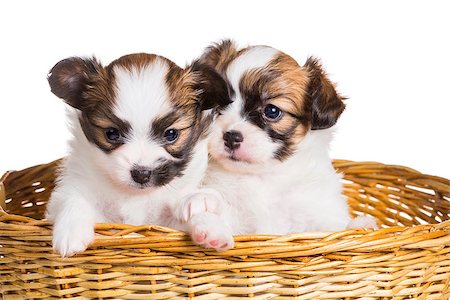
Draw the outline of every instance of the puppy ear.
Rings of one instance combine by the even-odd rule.
[[[206,48],[203,54],[198,60],[201,63],[209,66],[213,68],[222,74],[224,73],[230,61],[236,57],[238,53],[237,47],[233,41],[229,39],[225,39]]]
[[[58,62],[50,71],[47,78],[52,92],[58,97],[63,99],[68,104],[77,109],[82,109],[83,107],[82,93],[87,89],[92,75],[98,72],[101,67],[100,63],[94,58],[89,58],[71,57]]]
[[[327,77],[318,59],[309,56],[304,66],[309,74],[308,94],[312,105],[312,130],[326,129],[334,125],[345,108],[343,101],[346,99],[338,94],[332,82]]]
[[[189,68],[198,75],[198,79],[195,88],[199,94],[199,101],[201,110],[215,109],[219,110],[224,108],[232,102],[229,96],[227,83],[225,81],[212,67],[205,64],[200,63],[199,61],[195,61]]]

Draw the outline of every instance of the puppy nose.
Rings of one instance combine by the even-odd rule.
[[[225,132],[223,135],[223,139],[226,147],[232,150],[234,150],[240,147],[240,143],[244,140],[242,133],[239,131],[233,130],[232,130]]]
[[[148,168],[140,166],[136,166],[130,171],[131,175],[134,181],[140,184],[144,184],[149,182],[150,180],[151,172]]]

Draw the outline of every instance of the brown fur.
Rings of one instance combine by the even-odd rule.
[[[166,144],[165,147],[167,151],[176,157],[182,154],[185,149],[190,149],[189,143],[195,143],[201,134],[201,129],[203,125],[203,121],[199,121],[199,117],[195,111],[188,107],[177,109],[175,109],[166,115],[163,115],[157,119],[152,124],[151,135],[155,140],[159,140],[161,144],[165,144],[164,134],[167,129],[175,129],[179,130],[179,137],[175,142]]]
[[[311,108],[311,128],[314,130],[325,129],[330,127],[335,124],[345,108],[344,102],[345,98],[338,94],[334,84],[329,79],[322,66],[317,58],[309,57],[304,66],[305,70],[309,73],[309,80],[307,100],[307,106]]]
[[[230,62],[240,55],[240,51],[237,50],[236,46],[232,40],[224,40],[219,43],[217,43],[209,47],[205,50],[203,55],[200,57],[199,61],[212,67],[216,69],[220,73],[224,75],[227,68]]]
[[[293,140],[294,144],[298,142],[303,137],[307,130],[308,121],[304,98],[307,91],[309,78],[307,72],[303,69],[289,56],[280,52],[273,60],[268,63],[266,67],[246,72],[242,77],[240,81],[240,89],[241,93],[249,95],[254,94],[258,95],[260,99],[259,107],[253,108],[260,110],[262,114],[264,107],[269,104],[273,104],[283,110],[283,114],[280,120],[273,122],[269,120],[266,124],[270,127],[277,133],[281,135],[289,135]]]
[[[173,104],[177,107],[189,107],[196,108],[199,103],[199,91],[195,89],[196,83],[200,80],[199,75],[189,70],[184,70],[178,67],[173,63],[169,65],[169,70],[166,76],[166,82],[168,86],[168,90]]]
[[[114,67],[120,67],[129,71],[129,72],[133,72],[135,70],[141,70],[152,64],[157,59],[163,60],[166,64],[174,64],[166,58],[153,54],[141,53],[137,53],[133,54],[125,55],[113,61],[107,67],[111,72]]]

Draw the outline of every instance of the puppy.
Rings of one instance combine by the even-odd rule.
[[[333,168],[328,152],[329,143],[332,137],[332,129],[345,107],[343,97],[339,95],[317,59],[310,57],[302,67],[287,54],[270,47],[256,46],[239,49],[230,41],[226,40],[207,49],[200,59],[201,62],[215,68],[223,77],[227,83],[232,103],[220,114],[212,128],[209,143],[210,162],[203,185],[209,192],[193,195],[184,202],[179,217],[189,223],[192,237],[195,242],[208,248],[225,250],[234,246],[231,235],[260,233],[269,234],[284,234],[308,231],[336,231],[355,226],[377,227],[372,218],[362,217],[353,222],[350,218],[346,201],[342,196],[341,177]]]
[[[165,57],[142,53],[123,56],[106,66],[95,59],[74,57],[62,60],[51,69],[48,79],[52,92],[70,106],[68,112],[73,138],[70,142],[70,152],[62,164],[56,187],[48,204],[46,216],[53,224],[53,249],[63,256],[70,256],[85,250],[94,239],[94,224],[98,222],[126,223],[136,225],[148,223],[184,228],[182,224],[174,221],[169,213],[180,199],[196,190],[207,166],[208,155],[205,135],[213,117],[213,110],[229,102],[225,83],[213,69],[195,63],[183,70]]]

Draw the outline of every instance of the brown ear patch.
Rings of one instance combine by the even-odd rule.
[[[168,87],[169,96],[171,99],[175,107],[183,107],[188,106],[193,108],[191,109],[195,109],[199,101],[197,101],[199,92],[195,90],[195,86],[199,79],[197,75],[193,72],[187,69],[185,70],[171,62],[166,65],[168,65],[168,71],[165,77],[166,83]]]
[[[229,39],[227,39],[220,42],[214,44],[210,46],[206,49],[201,57],[200,56],[199,62],[210,66],[217,70],[219,73],[224,74],[230,62],[236,58],[240,54],[234,42]]]
[[[112,111],[116,90],[114,74],[109,66],[105,68],[99,63],[95,57],[89,58],[72,57],[61,61],[54,66],[51,70],[48,79],[52,92],[73,107],[81,111],[79,118],[80,125],[88,141],[94,144],[100,149],[106,153],[108,153],[120,146],[121,142],[113,142],[108,141],[105,135],[105,130],[109,128],[116,128],[125,138],[130,129],[130,123],[119,119]]]
[[[60,61],[51,69],[47,78],[52,92],[58,97],[63,99],[68,104],[77,109],[83,109],[83,102],[82,95],[84,91],[86,91],[90,82],[90,77],[100,71],[102,67],[95,57],[89,58],[72,57]]]
[[[222,109],[232,102],[231,101],[228,91],[228,87],[226,82],[220,74],[212,67],[208,65],[204,64],[199,61],[195,61],[186,69],[189,71],[195,73],[197,79],[194,88],[198,94],[198,99],[201,110],[206,110],[214,108],[218,109]]]
[[[338,94],[333,83],[329,80],[318,59],[309,57],[303,67],[308,71],[309,75],[308,96],[312,110],[311,127],[312,130],[326,129],[334,125],[345,108],[345,104],[343,102],[344,98]]]

